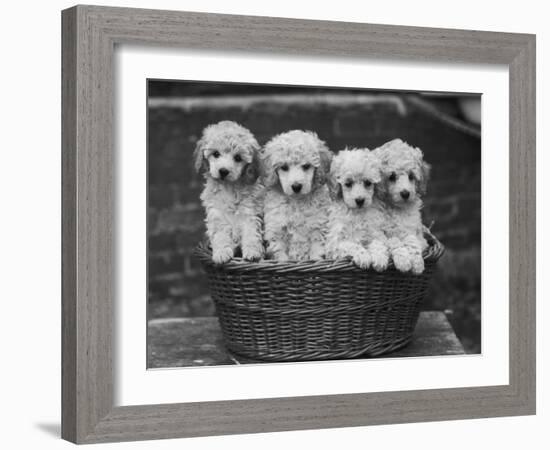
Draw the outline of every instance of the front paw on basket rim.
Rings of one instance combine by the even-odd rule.
[[[251,248],[244,248],[242,254],[243,252],[243,259],[244,259],[248,261],[259,261],[263,256],[263,251],[259,249]]]
[[[412,265],[410,257],[403,255],[394,255],[393,258],[394,265],[397,270],[401,272],[407,272],[411,271]]]
[[[411,259],[411,270],[413,274],[418,275],[422,274],[424,272],[425,266],[422,256],[416,256]]]
[[[387,269],[388,263],[389,265],[389,258],[385,255],[374,255],[372,259],[372,267],[375,271],[380,272],[382,272]]]
[[[233,249],[229,247],[228,247],[217,250],[214,250],[212,255],[212,259],[215,264],[221,264],[225,263],[229,261],[233,258],[234,254]]]
[[[367,252],[361,252],[353,256],[352,260],[355,265],[362,269],[367,269],[371,266],[372,260],[370,256]]]
[[[317,252],[312,252],[310,255],[309,260],[313,261],[317,261],[325,259],[325,255],[323,251],[319,251]]]

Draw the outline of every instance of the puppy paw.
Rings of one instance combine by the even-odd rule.
[[[366,251],[362,251],[354,255],[352,259],[353,263],[362,269],[367,269],[371,266],[372,262],[372,259],[370,254]]]
[[[417,275],[423,273],[425,267],[424,265],[424,261],[421,255],[415,255],[415,256],[411,258],[411,272]]]
[[[251,261],[256,261],[260,260],[263,256],[263,249],[259,247],[249,246],[245,247],[243,247],[242,255],[244,260]]]
[[[402,251],[404,252],[398,251],[400,252],[394,252],[393,257],[393,261],[395,266],[398,271],[403,272],[408,272],[412,269],[412,264],[410,256],[407,251]]]
[[[282,251],[276,251],[278,252],[273,252],[273,258],[274,260],[283,261],[288,261],[289,259],[289,257],[287,253]]]
[[[309,259],[312,260],[319,260],[324,259],[324,253],[322,249],[318,249],[320,250],[313,250],[310,252],[310,256]]]
[[[382,271],[386,270],[387,267],[389,263],[389,256],[385,253],[373,253],[371,254],[372,260],[372,268],[378,272],[382,272]]]
[[[228,262],[234,255],[233,249],[230,247],[223,247],[221,248],[213,250],[212,259],[215,264],[222,264]]]

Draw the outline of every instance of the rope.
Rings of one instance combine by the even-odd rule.
[[[481,133],[480,129],[442,111],[429,102],[416,95],[408,95],[407,100],[425,113],[433,117],[437,120],[459,131],[474,137],[481,139]]]

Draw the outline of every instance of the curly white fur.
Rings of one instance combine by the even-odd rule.
[[[377,191],[380,198],[384,204],[386,213],[386,221],[384,228],[394,265],[399,270],[405,272],[411,271],[416,274],[421,274],[424,270],[423,250],[428,246],[423,234],[423,229],[421,215],[422,202],[421,197],[425,192],[429,174],[429,165],[423,161],[423,155],[420,149],[411,146],[399,139],[394,139],[373,151],[381,160],[382,180]]]
[[[387,268],[389,261],[389,255],[386,238],[382,227],[386,221],[384,207],[378,198],[374,195],[377,184],[381,181],[380,168],[380,163],[377,157],[366,149],[341,150],[333,159],[331,166],[329,186],[334,200],[329,211],[329,220],[327,240],[327,258],[334,259],[351,258],[356,265],[364,269],[371,267],[378,271],[382,271]]]
[[[235,254],[237,248],[241,248],[243,259],[256,260],[263,256],[263,246],[261,232],[261,198],[262,187],[258,180],[258,157],[259,145],[250,131],[235,122],[223,121],[205,128],[195,150],[195,167],[197,171],[204,170],[206,183],[200,197],[206,212],[206,222],[207,234],[212,247],[212,258],[215,263],[219,264],[229,261]]]
[[[331,201],[325,184],[329,169],[332,155],[323,141],[322,142],[314,132],[295,130],[275,136],[265,146],[261,155],[263,181],[265,185],[264,208],[264,237],[267,242],[267,256],[279,260],[314,260],[324,257],[328,207]]]

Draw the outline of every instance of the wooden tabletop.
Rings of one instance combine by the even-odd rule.
[[[196,366],[204,366],[245,363],[249,361],[228,353],[223,344],[223,339],[217,318],[213,317],[192,318],[155,319],[148,322],[148,368],[162,368]],[[464,350],[443,312],[421,312],[415,331],[412,342],[404,348],[387,355],[379,357],[407,357],[441,355],[455,355],[464,354]]]

